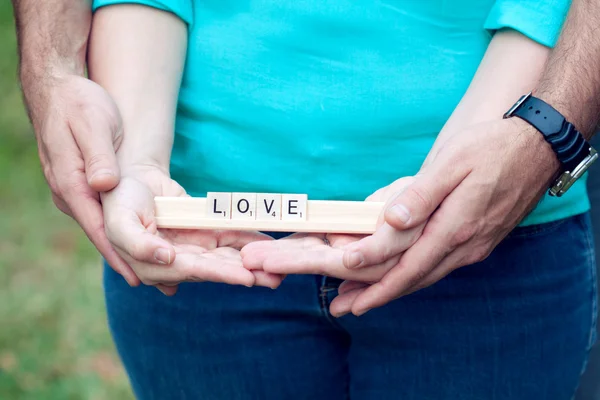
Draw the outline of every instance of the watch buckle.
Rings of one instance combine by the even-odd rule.
[[[517,102],[505,113],[503,117],[504,119],[512,117],[512,115],[532,94],[532,92],[530,92],[526,94],[521,96]]]
[[[592,147],[590,147],[590,154],[575,168],[573,172],[569,171],[566,171],[562,173],[549,190],[549,194],[556,197],[560,197],[586,172],[593,162],[598,159],[598,155],[596,150]]]

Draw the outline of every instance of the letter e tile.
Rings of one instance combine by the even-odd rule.
[[[307,194],[282,194],[282,220],[306,220],[307,202]]]

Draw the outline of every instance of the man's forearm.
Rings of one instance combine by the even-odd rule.
[[[543,99],[563,113],[582,133],[588,140],[594,134],[597,129],[600,118],[600,0],[573,0],[569,14],[566,20],[560,37],[550,56],[540,82],[533,94]]]
[[[72,74],[83,75],[85,70],[85,63],[87,44],[91,23],[91,7],[90,0],[12,0],[14,7],[20,58],[19,74],[29,112],[34,113],[45,104],[45,99],[52,80],[63,75]]]

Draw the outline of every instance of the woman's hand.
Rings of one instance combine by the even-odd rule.
[[[314,234],[298,233],[277,241],[262,241],[249,244],[243,248],[241,253],[244,266],[250,270],[261,270],[269,273],[282,274],[316,274],[330,276],[349,281],[344,287],[363,287],[358,282],[367,283],[378,282],[385,274],[399,262],[400,256],[420,237],[424,224],[402,231],[393,228],[384,222],[383,213],[379,220],[377,231],[372,235],[367,236],[336,234]],[[365,200],[383,202],[393,200],[411,182],[413,178],[402,178],[372,194]],[[360,263],[356,264],[355,255],[357,251],[361,256]],[[360,269],[353,269],[359,265]]]
[[[272,240],[269,236],[256,232],[249,232],[157,229],[154,214],[154,196],[187,196],[184,189],[168,176],[168,172],[156,166],[135,166],[123,169],[122,181],[115,189],[102,195],[102,199],[106,232],[110,242],[121,256],[133,269],[144,284],[154,286],[167,295],[175,294],[178,283],[207,281],[249,286],[257,285],[275,288],[279,285],[282,279],[276,276],[258,271],[254,274],[243,267],[239,249],[250,242]]]

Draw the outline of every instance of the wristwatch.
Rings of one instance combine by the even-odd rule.
[[[505,114],[504,119],[515,116],[524,120],[537,129],[551,146],[561,164],[561,172],[558,178],[554,181],[549,190],[550,195],[560,197],[583,175],[598,157],[596,150],[590,145],[572,123],[568,122],[557,110],[539,98],[532,96],[531,92],[521,97]]]

